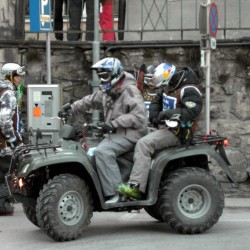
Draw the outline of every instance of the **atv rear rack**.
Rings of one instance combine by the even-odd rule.
[[[221,143],[223,144],[227,139],[227,137],[218,135],[219,134],[215,135],[211,135],[211,134],[209,135],[194,135],[192,140],[191,143],[192,145],[199,144],[207,143],[211,145],[216,145]]]

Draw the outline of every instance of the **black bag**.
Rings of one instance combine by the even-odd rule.
[[[187,122],[181,122],[179,127],[177,131],[176,130],[176,135],[179,139],[182,145],[188,145],[186,146],[190,145],[193,139],[192,124],[193,123],[189,121]]]

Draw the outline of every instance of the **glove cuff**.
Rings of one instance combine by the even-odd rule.
[[[10,143],[11,143],[15,142],[17,138],[15,137],[17,136],[14,136],[8,139],[5,140]]]
[[[117,128],[118,126],[117,122],[114,120],[110,121],[109,122],[113,128]]]

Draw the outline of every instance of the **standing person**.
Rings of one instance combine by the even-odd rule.
[[[62,31],[63,29],[63,5],[64,3],[66,7],[67,5],[67,1],[69,0],[55,0],[54,11],[54,31]],[[63,39],[63,34],[62,32],[58,32],[56,33],[55,34],[55,38],[62,41]]]
[[[3,65],[2,70],[4,77],[4,81],[0,81],[0,215],[10,215],[14,213],[14,209],[11,205],[11,199],[5,180],[5,175],[8,171],[11,158],[12,151],[15,146],[22,144],[22,139],[20,134],[18,131],[19,118],[18,111],[18,106],[17,102],[16,93],[18,87],[22,81],[22,77],[25,73],[24,67],[22,67],[15,63],[8,63]]]
[[[93,41],[94,39],[94,1],[92,0],[69,0],[69,27],[68,31],[67,36],[68,41],[77,41],[81,39],[81,21],[84,5],[86,2],[86,16],[87,14],[86,21],[86,35],[85,40],[88,41]]]
[[[92,69],[96,71],[99,78],[101,80],[100,89],[92,94],[84,97],[80,100],[73,103],[72,106],[72,114],[75,115],[79,112],[84,112],[89,109],[95,107],[103,110],[104,116],[104,120],[103,129],[106,134],[104,138],[97,147],[95,151],[95,158],[97,170],[103,190],[104,195],[107,199],[106,203],[114,203],[118,202],[120,197],[116,190],[118,186],[122,181],[119,167],[116,161],[117,157],[125,153],[133,150],[136,142],[147,133],[147,123],[146,108],[141,94],[136,86],[136,79],[129,73],[124,71],[120,61],[116,58],[104,58],[92,66]]]
[[[193,121],[197,119],[202,109],[202,96],[197,86],[199,82],[195,73],[189,68],[185,68],[177,73],[175,65],[163,63],[155,68],[152,80],[153,82],[159,90],[155,98],[150,105],[150,111],[149,118],[151,122],[155,127],[159,126],[162,120],[171,118],[175,114],[181,115],[181,120],[184,122]],[[135,148],[134,163],[132,171],[128,183],[119,185],[119,191],[124,194],[135,199],[141,199],[146,190],[147,182],[151,164],[151,158],[155,151],[180,144],[179,140],[174,131],[163,126],[162,128],[150,133],[138,141]]]
[[[117,40],[115,38],[115,37],[113,21],[113,0],[102,0],[101,2],[102,6],[99,17],[101,30],[103,31],[102,40],[113,41]]]

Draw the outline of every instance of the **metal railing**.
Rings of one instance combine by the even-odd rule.
[[[199,8],[203,0],[126,0],[126,6],[125,23],[124,27],[119,26],[119,22],[120,18],[118,14],[119,10],[119,0],[114,0],[114,31],[116,34],[117,40],[134,41],[171,40],[200,40],[199,23]],[[214,0],[218,7],[218,14],[219,18],[217,39],[237,39],[245,37],[250,37],[250,17],[249,13],[250,7],[250,0]],[[27,15],[25,28],[26,34],[25,39],[31,36],[35,36],[36,39],[42,40],[45,38],[41,34],[37,36],[29,32],[29,19]],[[69,19],[67,13],[64,13],[63,20],[63,32],[67,34],[69,25]],[[86,18],[83,15],[81,26],[81,32],[83,36],[82,40],[84,41],[85,27]],[[123,33],[122,39],[117,35]],[[100,29],[100,35],[102,32]]]

